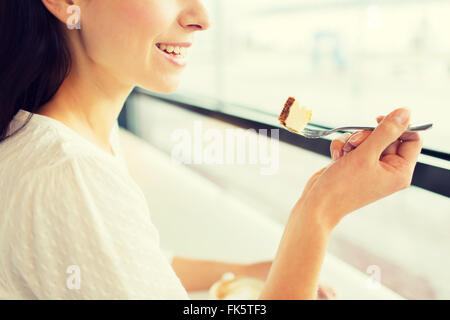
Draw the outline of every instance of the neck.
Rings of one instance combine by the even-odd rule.
[[[81,135],[90,140],[106,151],[112,153],[110,142],[111,131],[117,119],[126,99],[134,86],[122,83],[115,77],[102,68],[95,64],[87,57],[78,58],[72,62],[72,67],[70,73],[63,83],[54,97],[46,104],[39,109],[36,113],[51,117],[60,121]]]

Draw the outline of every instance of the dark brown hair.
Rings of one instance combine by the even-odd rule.
[[[71,63],[70,53],[66,41],[64,29],[65,25],[49,12],[40,0],[0,0],[0,142],[12,135],[6,136],[10,122],[21,108],[32,113],[52,98],[57,91],[69,72]]]

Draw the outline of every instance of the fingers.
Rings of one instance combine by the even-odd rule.
[[[402,131],[401,135],[395,139],[383,150],[379,156],[380,157],[392,154],[398,154],[402,149],[400,156],[404,157],[406,160],[417,159],[418,154],[416,154],[414,150],[422,146],[420,139],[420,137],[417,132],[406,132]],[[363,143],[366,139],[380,129],[378,127],[374,132],[366,130],[367,131],[358,131],[352,134],[347,133],[342,135],[336,139],[332,141],[330,148],[331,158],[335,161],[353,150]],[[396,123],[392,124],[393,119],[396,115],[394,113],[404,109],[398,109],[390,114],[387,121],[392,123],[382,124],[388,128],[382,128],[382,132],[386,133],[390,130],[396,130],[391,127],[399,125]],[[380,124],[387,117],[383,116],[378,116],[376,121]],[[406,148],[401,143],[410,142],[407,146],[411,148]],[[415,149],[412,141],[416,141]],[[404,125],[404,129],[405,131],[408,125]],[[408,115],[408,121],[409,119],[409,113]]]
[[[417,132],[410,132],[401,136],[402,141],[398,147],[397,154],[401,157],[408,161],[408,162],[414,166],[417,160],[422,148],[423,142],[420,136]]]
[[[345,155],[353,150],[359,146],[362,142],[366,140],[368,136],[373,132],[369,130],[365,130],[363,131],[357,131],[352,134],[347,133],[343,135],[341,135],[338,139],[341,141],[345,141],[344,145],[342,149],[343,154],[339,155],[341,156]],[[340,144],[337,140],[335,143],[336,148],[340,147]],[[377,117],[377,121],[380,117],[381,119],[382,121],[383,116]]]
[[[385,149],[398,139],[405,131],[407,129],[410,117],[410,113],[408,109],[401,108],[395,110],[382,120],[379,125],[365,141],[365,142],[360,145],[357,151],[374,157],[378,160]]]
[[[327,285],[325,285],[321,284],[323,285],[319,285],[318,292],[318,299],[321,300],[327,300],[332,299],[336,297],[336,294],[333,288]]]
[[[397,140],[391,144],[382,152],[381,157],[382,157],[389,154],[395,154],[397,153],[397,149],[399,144],[399,140]],[[380,116],[376,118],[378,124],[386,117],[384,116]]]
[[[421,146],[422,148],[422,143],[421,138],[418,132],[404,132],[400,137],[383,151],[382,156],[393,154],[397,154],[406,160],[414,162],[417,161],[418,154],[420,154]],[[384,118],[384,116],[377,117],[377,122],[381,122]],[[407,142],[406,147],[404,146]],[[412,152],[412,154],[409,153]]]
[[[366,140],[368,136],[372,133],[372,131],[366,130],[364,131],[358,131],[352,134],[344,146],[343,150],[345,155],[346,154],[354,149],[359,146],[362,142]]]
[[[330,146],[330,151],[333,162],[334,161],[338,160],[342,155],[343,157],[343,150],[344,146],[351,134],[349,133],[345,133],[333,140]]]

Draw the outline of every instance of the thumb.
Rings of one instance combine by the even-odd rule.
[[[404,132],[408,128],[410,116],[410,110],[403,108],[399,108],[394,111],[384,118],[378,126],[373,132],[366,140],[358,149],[366,154],[370,154],[379,157],[384,150],[392,143],[396,141]]]

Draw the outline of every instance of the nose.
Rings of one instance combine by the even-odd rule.
[[[206,9],[203,4],[201,0],[185,0],[186,6],[182,12],[179,17],[179,23],[182,27],[191,31],[203,31],[209,29],[211,24],[209,16]]]

